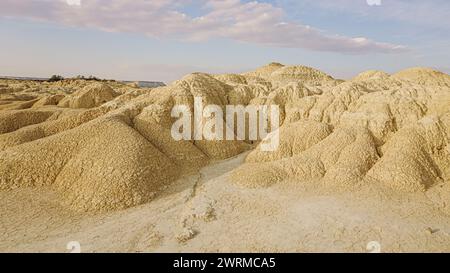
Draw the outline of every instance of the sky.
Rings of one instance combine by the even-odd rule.
[[[82,75],[121,80],[141,80],[170,82],[192,72],[223,73],[239,73],[251,70],[271,62],[278,62],[288,65],[307,65],[321,70],[337,78],[348,79],[366,70],[377,69],[392,73],[409,67],[424,66],[450,73],[450,1],[446,0],[283,0],[261,1],[231,0],[0,0],[0,75],[11,76],[49,77],[55,73],[67,77]]]

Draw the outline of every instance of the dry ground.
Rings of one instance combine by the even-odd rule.
[[[382,252],[450,252],[450,217],[448,205],[444,202],[450,200],[447,195],[439,197],[439,192],[407,194],[400,196],[389,191],[365,187],[351,193],[329,193],[313,182],[297,187],[295,181],[286,181],[270,188],[253,190],[238,187],[228,181],[230,171],[242,164],[244,154],[235,158],[216,163],[202,169],[200,174],[183,178],[164,191],[162,195],[150,203],[118,212],[95,214],[76,213],[60,206],[54,194],[50,189],[21,189],[0,193],[0,212],[2,220],[0,226],[0,252],[66,252],[67,242],[79,240],[82,252],[277,252],[367,252],[367,244],[372,241],[380,242]]]

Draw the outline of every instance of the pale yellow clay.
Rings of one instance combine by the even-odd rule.
[[[53,83],[11,80],[0,80],[0,251],[39,252],[65,252],[67,242],[80,240],[82,251],[188,251],[235,252],[244,251],[349,251],[366,252],[366,244],[379,240],[383,251],[450,251],[450,75],[426,68],[412,68],[390,75],[381,71],[367,71],[347,81],[339,80],[313,68],[272,63],[254,71],[241,74],[210,75],[203,73],[190,74],[164,87],[142,89],[117,82],[100,82],[69,80]],[[204,105],[217,105],[223,110],[228,105],[278,105],[280,109],[280,143],[276,151],[266,152],[259,142],[250,140],[174,140],[170,132],[176,119],[170,115],[174,106],[185,105],[193,110],[195,97],[201,97]]]

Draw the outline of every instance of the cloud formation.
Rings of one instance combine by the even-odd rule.
[[[283,10],[268,3],[254,2],[242,2],[238,0],[200,0],[200,15],[191,16],[182,11],[188,8],[192,1],[179,0],[81,0],[80,5],[69,5],[67,0],[0,0],[1,5],[0,16],[26,18],[53,22],[67,26],[92,28],[110,32],[123,32],[140,33],[153,37],[192,41],[204,41],[209,39],[220,38],[231,39],[237,41],[277,47],[299,48],[322,51],[349,53],[392,53],[401,52],[407,50],[404,46],[378,42],[362,37],[350,37],[329,34],[321,30],[295,22],[285,20],[286,16]]]
[[[413,25],[417,25],[429,27],[444,28],[448,29],[450,26],[449,22],[450,10],[450,1],[446,0],[392,0],[380,1],[381,5],[370,6],[366,0],[304,0],[300,1],[296,0],[275,0],[281,6],[289,6],[298,9],[304,9],[310,7],[318,8],[333,13],[355,15],[376,20],[383,21],[401,22]]]

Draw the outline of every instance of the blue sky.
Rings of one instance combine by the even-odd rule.
[[[302,64],[318,68],[338,78],[349,78],[360,72],[371,69],[380,69],[391,73],[411,66],[428,66],[450,73],[450,45],[450,0],[380,0],[337,0],[280,0],[266,1],[222,0],[21,0],[0,0],[0,42],[1,75],[46,77],[55,74],[74,76],[79,74],[110,78],[132,80],[158,80],[169,82],[191,72],[232,73],[244,72],[273,61],[289,64]]]

